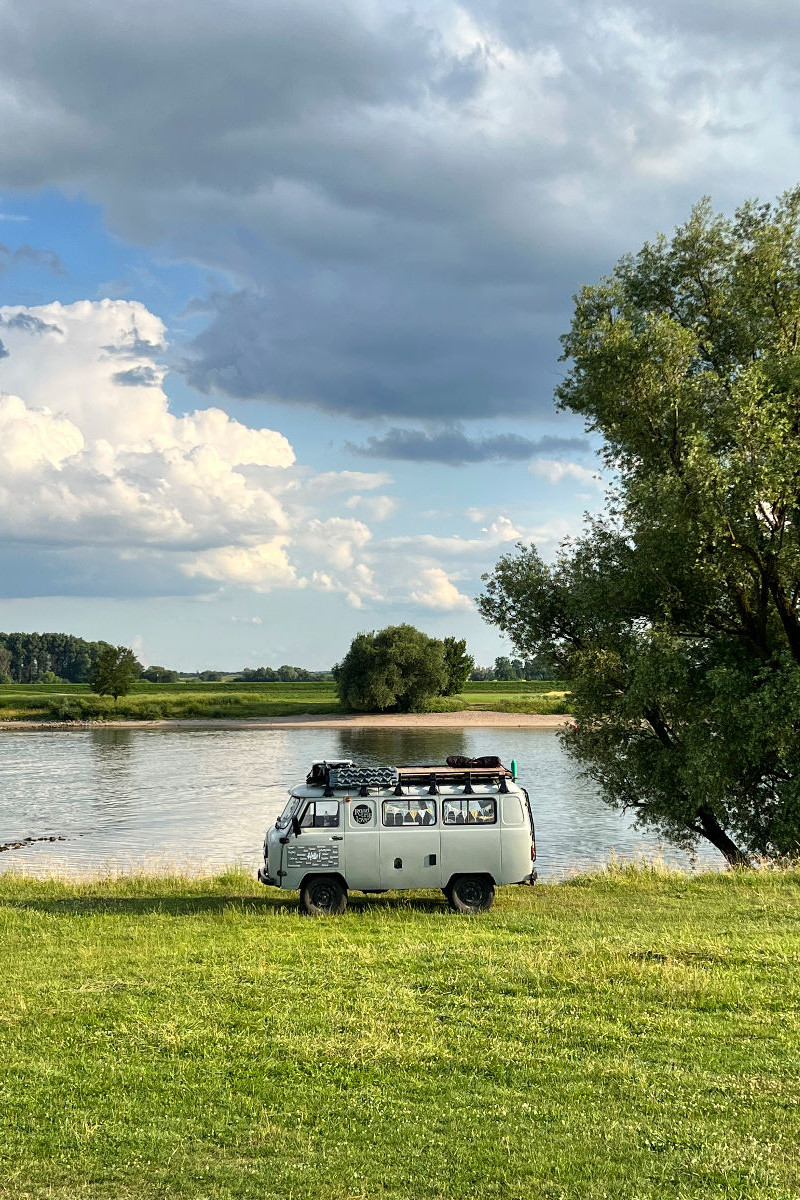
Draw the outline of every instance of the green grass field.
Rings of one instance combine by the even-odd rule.
[[[212,880],[142,878],[80,885],[0,876],[0,950],[3,985],[0,1007],[0,1197],[16,1200],[126,1200],[177,1197],[229,1200],[555,1200],[759,1198],[794,1200],[800,1192],[800,872],[683,875],[622,869],[557,885],[501,889],[494,910],[476,919],[450,915],[441,896],[354,898],[345,917],[314,921],[238,872]]]
[[[0,720],[71,721],[91,721],[117,719],[146,720],[214,718],[239,718],[343,712],[332,681],[299,683],[210,683],[191,681],[172,684],[139,683],[115,704],[112,698],[95,696],[86,684],[0,684]],[[508,683],[468,683],[460,696],[441,699],[431,706],[432,711],[453,711],[468,708],[512,712],[547,713],[569,711],[564,684],[556,682]]]

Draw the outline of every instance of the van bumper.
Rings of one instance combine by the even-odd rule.
[[[266,867],[258,868],[257,877],[259,882],[266,886],[278,886],[277,881],[271,876],[270,876]]]
[[[519,883],[520,886],[533,886],[539,876],[535,867],[531,871],[529,875],[525,876]]]

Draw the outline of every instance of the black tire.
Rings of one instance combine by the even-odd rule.
[[[495,889],[491,878],[481,875],[463,875],[453,880],[445,891],[451,909],[456,912],[470,914],[474,914],[486,911],[491,908],[495,897]]]
[[[300,906],[305,913],[312,916],[326,916],[339,915],[345,912],[347,905],[347,891],[336,877],[329,875],[318,875],[311,877],[304,882],[300,894]]]

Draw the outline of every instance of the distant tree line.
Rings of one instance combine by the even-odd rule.
[[[521,681],[550,680],[555,678],[554,662],[543,654],[526,660],[501,656],[496,658],[494,667],[475,667],[469,675],[470,681]]]
[[[92,641],[64,633],[0,633],[0,683],[91,683],[101,658],[106,669],[113,656],[108,653],[113,650],[119,660],[121,648],[102,640]],[[158,684],[175,683],[182,679],[196,679],[202,682],[219,682],[227,678],[235,682],[302,682],[332,679],[331,672],[313,671],[285,664],[276,669],[270,667],[246,668],[239,673],[208,670],[192,673],[182,672],[159,665],[144,667],[132,656],[126,663],[126,673],[129,678],[140,679]]]
[[[269,667],[262,667],[254,669],[245,668],[235,678],[234,682],[306,682],[322,680],[331,678],[331,672],[317,672],[309,671],[303,668],[284,664],[276,669]]]
[[[101,652],[109,647],[109,643],[102,641],[89,642],[79,637],[62,633],[0,633],[0,682],[26,683],[67,681],[73,683],[85,683],[89,681]]]

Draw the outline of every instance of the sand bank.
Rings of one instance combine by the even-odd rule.
[[[37,722],[15,721],[0,722],[0,731],[39,730],[55,731],[118,728],[189,730],[283,729],[288,728],[315,729],[462,728],[557,729],[575,719],[564,715],[539,715],[467,710],[447,713],[342,715],[336,714],[312,714],[234,719],[178,719],[154,721],[127,720],[95,722]]]

